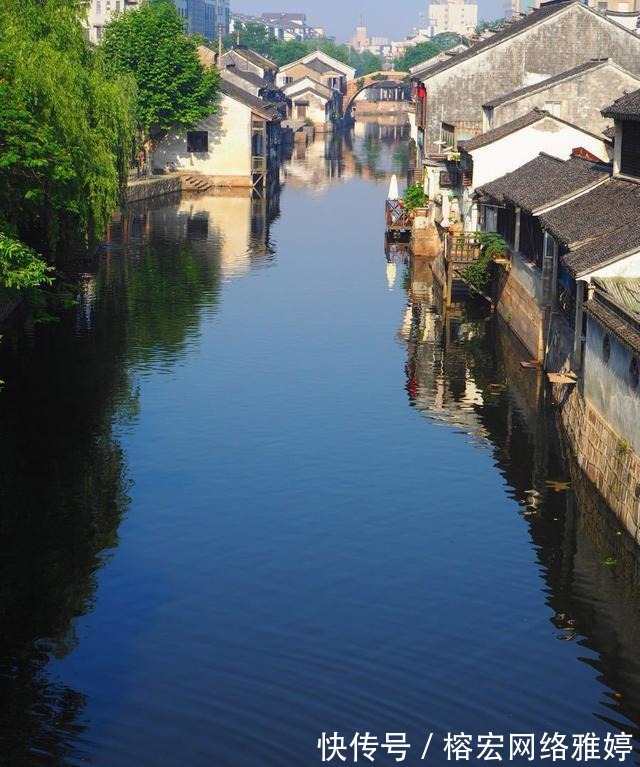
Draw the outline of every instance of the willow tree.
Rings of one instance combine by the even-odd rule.
[[[172,127],[190,128],[200,119],[216,111],[215,101],[219,88],[219,75],[216,69],[204,67],[200,62],[197,49],[198,41],[186,34],[183,20],[179,16],[172,0],[145,0],[140,7],[118,15],[106,26],[100,48],[100,52],[109,70],[115,74],[131,76],[137,84],[137,120],[144,140],[155,140]]]
[[[0,0],[0,233],[0,283],[22,286],[15,278],[16,239],[51,256],[70,244],[103,236],[109,218],[118,205],[120,191],[125,181],[135,135],[134,117],[135,85],[131,79],[107,74],[99,56],[87,46],[80,14],[86,11],[77,0]],[[38,274],[24,269],[27,250],[20,250],[25,285],[39,282]]]

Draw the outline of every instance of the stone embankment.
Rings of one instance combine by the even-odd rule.
[[[170,174],[132,181],[127,186],[127,202],[132,203],[137,202],[180,192],[182,188],[182,181],[179,174]]]

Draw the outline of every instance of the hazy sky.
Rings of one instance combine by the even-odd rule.
[[[418,23],[418,13],[426,14],[427,0],[321,0],[259,0],[231,0],[232,11],[259,15],[263,12],[295,11],[306,12],[309,24],[326,27],[328,35],[336,36],[339,42],[346,41],[353,33],[355,26],[359,25],[361,14],[370,34],[398,39],[403,39]],[[502,15],[502,0],[479,0],[479,18],[492,19]]]

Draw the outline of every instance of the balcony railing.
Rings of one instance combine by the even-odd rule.
[[[399,200],[387,200],[385,206],[385,221],[387,231],[392,230],[410,230],[412,227],[412,220],[411,213],[404,208]]]
[[[449,233],[447,239],[447,251],[446,256],[448,261],[452,263],[461,264],[470,263],[476,260],[480,255],[480,245],[476,237],[475,233],[461,233]]]

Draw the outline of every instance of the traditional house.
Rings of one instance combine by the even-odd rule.
[[[416,115],[416,129],[418,144],[422,157],[477,135],[482,131],[483,105],[496,98],[574,68],[591,58],[608,57],[626,67],[634,74],[640,74],[640,37],[577,0],[552,0],[511,23],[490,36],[475,43],[468,50],[430,67],[428,61],[411,69]]]
[[[304,77],[283,87],[284,93],[290,105],[290,116],[293,120],[311,122],[318,130],[331,131],[335,123],[339,120],[342,113],[342,94],[337,90],[324,85],[308,77]]]
[[[287,117],[287,100],[283,91],[273,83],[268,81],[251,71],[238,70],[235,65],[230,65],[221,71],[221,77],[225,80],[240,88],[255,97],[258,97],[278,108],[283,119]]]
[[[595,59],[523,88],[499,96],[483,104],[483,131],[491,130],[511,121],[535,108],[544,109],[554,115],[595,133],[602,133],[611,123],[600,114],[602,109],[609,104],[614,97],[640,88],[640,77],[628,71],[609,59]]]
[[[238,71],[243,70],[247,72],[252,72],[268,82],[275,83],[278,70],[277,65],[271,60],[246,46],[241,45],[237,45],[232,49],[224,53],[222,57],[222,63],[223,67],[235,66]]]
[[[564,163],[543,155],[514,172],[481,187],[478,191],[483,207],[481,218],[485,229],[499,231],[509,243],[514,254],[512,271],[504,281],[505,285],[512,282],[519,297],[528,296],[528,309],[523,313],[538,320],[540,312],[534,313],[535,306],[546,308],[554,312],[547,336],[547,362],[554,368],[579,367],[583,356],[584,334],[584,302],[589,283],[598,278],[640,278],[640,90],[620,98],[602,112],[615,120],[614,162],[612,171],[602,166],[574,158]],[[529,329],[528,348],[532,351],[531,336],[532,320],[522,316],[507,292],[503,301],[508,311],[517,312],[521,326]]]
[[[347,83],[354,79],[356,69],[318,50],[280,68],[276,78],[276,85],[284,87],[305,78],[309,78],[325,86],[344,94],[346,90]]]
[[[187,175],[205,176],[214,186],[241,187],[252,187],[266,183],[269,172],[274,170],[278,162],[280,138],[280,113],[274,105],[254,96],[223,78],[220,85],[221,95],[217,112],[199,121],[191,131],[171,130],[159,143],[153,155],[153,167],[158,173],[168,168]]]
[[[518,169],[480,187],[476,193],[481,203],[480,223],[483,230],[499,232],[509,246],[511,260],[508,268],[500,267],[498,277],[498,312],[509,320],[511,327],[535,359],[544,359],[551,312],[561,311],[566,316],[568,334],[564,345],[573,347],[573,330],[575,326],[575,292],[559,266],[560,244],[543,226],[542,217],[562,211],[559,216],[565,216],[567,206],[586,198],[588,192],[597,191],[610,180],[611,166],[577,157],[565,161],[543,153]]]
[[[450,195],[453,212],[449,215],[462,222],[466,231],[475,231],[478,227],[478,207],[474,197],[475,189],[516,169],[543,152],[563,160],[581,152],[584,157],[609,162],[613,153],[612,142],[602,135],[598,136],[569,123],[542,110],[536,109],[508,123],[469,140],[458,143],[459,154],[451,155],[440,162],[434,162],[426,167],[426,190],[430,199],[436,201],[444,195]],[[438,206],[436,202],[436,221],[440,220]]]
[[[619,435],[619,443],[623,438],[629,448],[640,454],[640,280],[636,278],[594,278],[589,298],[585,305],[586,318],[583,381],[583,395],[588,404],[606,417],[607,424]]]

